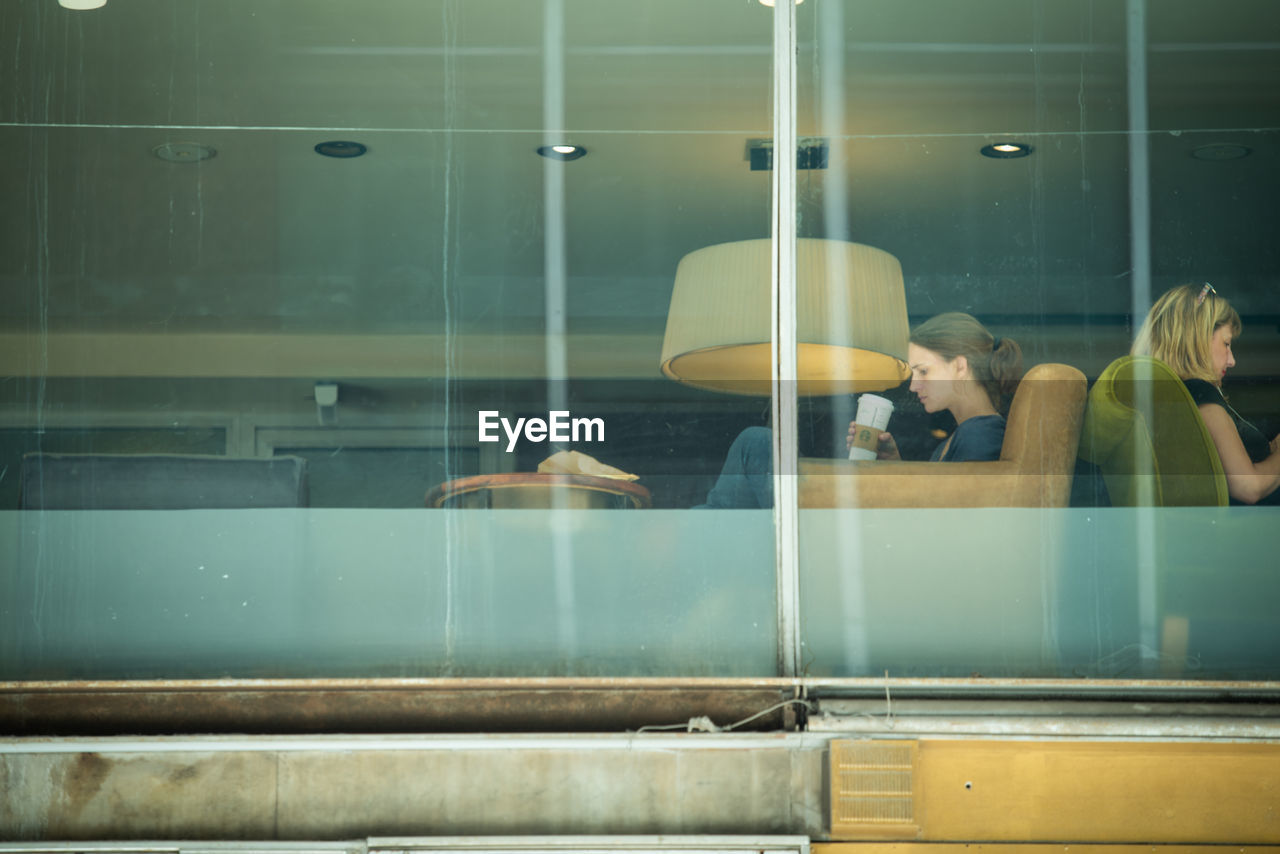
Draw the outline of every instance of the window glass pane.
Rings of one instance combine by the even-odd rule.
[[[117,0],[89,12],[29,1],[1,9],[0,192],[9,202],[0,236],[0,365],[6,462],[28,454],[80,453],[58,476],[110,486],[19,511],[17,468],[1,476],[0,552],[0,678],[375,675],[774,675],[777,657],[774,553],[766,455],[728,485],[756,502],[702,510],[742,429],[769,423],[765,397],[732,386],[768,373],[768,276],[744,289],[722,264],[695,276],[676,312],[671,359],[743,342],[756,346],[739,357],[661,371],[678,265],[694,251],[745,239],[769,242],[769,173],[751,170],[747,141],[771,135],[771,11],[756,3],[594,0],[371,0],[356,7],[333,0]],[[566,474],[552,484],[538,466],[561,450],[590,456],[558,463]],[[155,423],[164,435],[107,443],[103,432],[121,425],[140,438]],[[94,439],[65,443],[48,427],[68,422]],[[216,450],[190,433],[217,423]],[[754,338],[737,340],[738,308]]]
[[[1280,639],[1266,603],[1275,601],[1273,510],[1236,503],[1280,495],[1280,462],[1267,443],[1280,428],[1274,266],[1277,169],[1272,78],[1278,21],[1268,8],[1242,0],[1209,10],[1190,3],[1099,3],[1038,0],[1024,4],[829,2],[800,5],[800,128],[799,217],[799,237],[852,259],[815,289],[830,315],[849,318],[819,331],[881,354],[908,334],[907,377],[865,384],[892,407],[885,431],[854,394],[821,396],[829,452],[801,463],[801,622],[811,673],[820,675],[1272,679],[1280,672]],[[1191,283],[1148,351],[1172,370],[1126,358],[1148,311],[1167,291]],[[1213,362],[1212,335],[1234,324],[1226,300],[1243,321],[1231,366]],[[844,461],[846,435],[866,436],[867,461]],[[898,263],[860,261],[848,241],[884,251]],[[894,300],[905,301],[907,324],[893,312]],[[1232,422],[1231,408],[1258,432]],[[1252,461],[1240,446],[1255,436]]]

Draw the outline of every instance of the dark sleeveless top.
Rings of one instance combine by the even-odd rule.
[[[945,441],[936,448],[931,457],[931,461],[959,462],[968,461],[994,461],[1000,458],[1006,425],[1006,419],[999,415],[989,415],[970,418],[961,423],[951,437],[949,447]],[[944,446],[947,448],[945,456],[942,454]]]
[[[1226,401],[1220,390],[1212,384],[1202,380],[1189,379],[1183,381],[1190,392],[1197,405],[1210,404],[1222,406],[1232,419],[1251,462],[1257,463],[1269,456],[1270,451],[1269,444],[1264,434],[1255,426],[1239,415]],[[1280,506],[1280,488],[1261,499],[1257,505]],[[1235,507],[1242,504],[1234,498],[1228,502]]]
[[[1224,408],[1234,423],[1251,462],[1257,463],[1267,458],[1270,453],[1269,443],[1264,435],[1259,429],[1239,415],[1226,401],[1219,388],[1206,381],[1197,379],[1188,379],[1184,382],[1197,406],[1208,404],[1218,405]]]

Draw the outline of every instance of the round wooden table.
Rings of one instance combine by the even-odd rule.
[[[651,507],[651,495],[647,489],[634,482],[619,479],[575,474],[506,473],[464,477],[440,484],[426,494],[426,506],[430,508],[539,509],[558,507],[574,509],[642,509]]]

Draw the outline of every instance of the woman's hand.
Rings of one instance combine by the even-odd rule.
[[[1280,433],[1269,442],[1270,453],[1275,454],[1280,451]]]
[[[897,460],[901,459],[895,440],[889,432],[881,432],[878,436],[878,442],[876,450],[876,459],[881,460]],[[859,428],[857,424],[851,420],[846,437],[846,449],[852,448],[855,436]]]
[[[901,460],[899,450],[893,437],[889,432],[883,432],[879,434],[879,441],[877,449],[877,460]]]

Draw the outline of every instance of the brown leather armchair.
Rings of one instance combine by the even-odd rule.
[[[833,459],[800,459],[799,504],[800,508],[1044,507],[1066,507],[1069,501],[1087,389],[1086,377],[1069,365],[1048,363],[1035,366],[1025,374],[1011,404],[1000,460],[979,462],[852,461]]]

